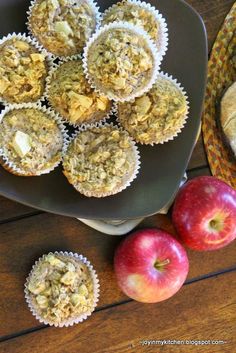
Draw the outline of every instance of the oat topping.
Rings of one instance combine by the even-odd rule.
[[[118,108],[118,113],[119,119],[122,125],[136,141],[146,144],[159,143],[164,140],[171,137],[182,127],[187,111],[187,105],[186,98],[180,89],[172,82],[166,78],[159,76],[159,77],[152,89],[146,94],[139,98],[136,98],[134,102],[119,103]]]
[[[81,52],[86,42],[95,30],[96,26],[96,17],[93,9],[87,0],[38,0],[34,6],[29,21],[31,29],[34,35],[45,48],[54,55],[63,56],[69,56]]]
[[[52,254],[50,253],[43,258],[36,266],[33,270],[28,283],[28,289],[31,294],[31,298],[36,309],[40,316],[50,322],[56,323],[60,323],[71,318],[78,316],[84,313],[91,312],[94,306],[94,287],[92,277],[89,268],[81,261],[69,256]]]
[[[111,108],[111,102],[105,97],[98,94],[91,88],[84,75],[82,64],[82,60],[75,61],[69,61],[64,63],[53,73],[48,92],[48,99],[54,109],[70,122],[74,124],[80,124],[86,122],[95,120],[98,121],[105,117]]]
[[[43,54],[39,53],[37,49],[25,41],[17,38],[13,38],[8,40],[7,40],[0,45],[0,96],[9,103],[14,103],[33,102],[38,100],[43,93],[45,86],[45,81],[47,74],[47,65],[45,57]]]
[[[147,9],[140,6],[140,5],[129,2],[130,1],[123,1],[118,3],[111,7],[106,12],[103,18],[102,24],[107,24],[111,23],[115,21],[122,21],[131,23],[140,27],[146,31],[155,42],[157,42],[159,37],[160,33],[159,34],[160,27],[159,23],[152,12]]]
[[[127,97],[143,88],[150,80],[153,73],[154,59],[150,48],[144,38],[131,30],[122,28],[111,28],[101,34],[90,46],[88,52],[88,71],[95,84],[104,94],[122,98]]]
[[[91,193],[91,196],[99,197],[102,194],[110,194],[117,189],[133,175],[136,163],[134,148],[131,140],[127,133],[115,127],[109,126],[95,127],[80,133],[70,145],[63,162],[64,172],[70,183],[81,193]]]
[[[9,112],[4,116],[0,126],[0,147],[4,152],[5,156],[18,167],[27,172],[34,174],[39,171],[47,169],[58,163],[61,158],[61,153],[63,145],[63,137],[60,129],[56,122],[51,117],[39,110],[31,108],[25,108],[23,109],[15,109]]]

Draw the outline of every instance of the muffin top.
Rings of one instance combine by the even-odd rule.
[[[32,9],[29,19],[29,25],[33,34],[44,47],[51,53],[57,56],[70,56],[75,54],[81,52],[86,42],[95,30],[96,26],[96,17],[94,8],[89,1],[85,0],[37,0]]]
[[[104,126],[100,127],[93,127],[85,131],[79,133],[69,146],[63,162],[64,172],[69,181],[78,191],[87,196],[91,196],[100,197],[110,195],[114,193],[126,183],[126,181],[132,177],[136,166],[136,155],[132,141],[126,132],[113,126]]]
[[[183,125],[186,118],[187,110],[187,101],[185,96],[181,89],[172,81],[165,77],[159,76],[155,84],[150,91],[141,97],[137,98],[132,102],[122,103],[118,103],[118,116],[122,125],[136,141],[145,144],[161,143],[169,139],[175,135]]]
[[[111,108],[111,103],[107,98],[96,93],[90,86],[83,73],[82,60],[78,58],[78,60],[69,61],[64,63],[56,69],[53,73],[49,83],[48,95],[48,99],[52,107],[63,117],[69,122],[76,125],[92,121],[99,121],[107,115]]]
[[[48,69],[45,56],[38,51],[33,45],[22,39],[14,38],[7,40],[0,45],[0,97],[4,100],[10,103],[24,103],[37,101],[43,93],[45,88],[45,81]]]
[[[122,21],[131,23],[140,27],[146,31],[155,42],[157,42],[159,38],[160,25],[153,12],[145,7],[142,7],[141,5],[130,2],[126,0],[119,2],[109,8],[105,13],[102,21],[102,25],[111,23],[115,21]]]
[[[125,28],[118,28],[114,27],[103,31],[101,33],[91,44],[88,48],[87,55],[87,63],[88,73],[95,86],[105,95],[116,100],[129,98],[131,95],[138,94],[139,91],[145,88],[152,78],[155,64],[155,61],[150,47],[147,41],[144,37],[133,30]]]
[[[31,274],[28,282],[27,289],[29,290],[32,302],[38,314],[44,319],[51,323],[60,323],[71,318],[77,317],[84,313],[91,312],[94,306],[94,289],[93,280],[89,268],[81,261],[70,256],[55,254],[48,254],[41,259],[34,268]]]
[[[33,175],[37,174],[51,168],[60,162],[62,156],[63,140],[63,136],[60,128],[55,120],[49,115],[43,111],[32,108],[25,108],[21,109],[14,109],[5,114],[0,125],[0,147],[4,156],[17,167],[26,172]]]

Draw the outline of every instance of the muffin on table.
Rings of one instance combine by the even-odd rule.
[[[95,92],[95,91],[89,84],[84,74],[82,64],[82,59],[78,58],[78,59],[70,60],[60,64],[57,68],[53,69],[48,79],[47,98],[52,108],[58,112],[66,121],[74,125],[77,125],[94,121],[99,121],[108,116],[109,113],[112,107],[112,103],[105,97]]]
[[[84,67],[87,77],[92,85],[96,87],[96,89],[109,98],[118,101],[125,101],[130,100],[135,97],[150,89],[154,82],[159,68],[160,60],[157,50],[153,43],[144,31],[128,23],[115,22],[102,28],[92,38],[85,49],[84,56]]]
[[[138,173],[139,163],[139,155],[136,147],[133,141],[126,132],[113,125],[106,125],[102,126],[92,126],[79,133],[70,144],[65,155],[63,162],[64,173],[68,180],[74,187],[78,191],[88,197],[103,197],[115,194],[125,189],[134,179]]]
[[[99,284],[96,273],[86,258],[81,255],[64,252],[56,252],[45,255],[36,262],[29,276],[26,281],[25,288],[25,296],[30,309],[39,321],[47,324],[61,327],[65,326],[69,326],[82,321],[88,317],[95,309],[99,294]]]
[[[81,52],[86,43],[95,30],[98,25],[99,20],[96,5],[90,0],[34,0],[29,11],[28,25],[31,32],[43,47],[50,53],[56,56],[70,56]]]
[[[156,44],[158,49],[163,56],[167,48],[168,36],[167,32],[167,27],[166,22],[161,14],[153,7],[148,3],[143,2],[134,0],[125,0],[115,4],[106,10],[103,15],[102,21],[102,25],[111,23],[115,21],[119,21],[128,22],[141,28],[147,32],[147,33]]]
[[[174,138],[181,130],[186,122],[188,110],[188,103],[186,95],[183,90],[177,82],[166,75],[159,75],[155,84],[149,92],[131,102],[123,103],[118,103],[117,110],[118,119],[125,130],[133,137],[135,141],[144,144],[154,144],[163,143]]]
[[[0,126],[0,147],[1,163],[5,169],[14,174],[25,176],[34,176],[47,173],[54,169],[61,161],[65,146],[67,137],[64,128],[59,119],[46,109],[37,107],[37,105],[26,104],[19,108],[17,107],[7,108],[2,114]]]
[[[13,35],[12,36],[3,38],[0,45],[0,99],[8,103],[25,103],[38,101],[44,93],[46,81],[46,77],[49,69],[46,57],[36,48],[29,38],[23,35]]]

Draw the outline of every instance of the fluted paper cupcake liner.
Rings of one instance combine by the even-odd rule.
[[[138,148],[135,142],[131,136],[121,127],[113,124],[114,123],[107,123],[97,122],[99,123],[85,124],[79,128],[79,130],[70,137],[70,143],[73,143],[74,140],[81,132],[86,131],[92,128],[101,128],[105,126],[114,128],[115,129],[125,132],[129,138],[132,145],[134,157],[134,160],[135,164],[134,169],[131,175],[127,177],[127,178],[120,186],[109,192],[98,192],[100,193],[93,192],[86,190],[82,187],[74,185],[71,179],[67,176],[66,177],[71,185],[79,192],[85,196],[89,197],[93,197],[100,198],[109,196],[114,195],[124,190],[131,185],[132,182],[137,178],[140,168],[141,163],[140,160],[140,156]]]
[[[162,57],[158,52],[157,48],[155,44],[150,37],[145,31],[138,27],[126,22],[114,22],[100,28],[90,39],[87,44],[84,50],[83,59],[83,66],[85,74],[92,88],[97,92],[105,96],[109,99],[119,102],[124,102],[129,101],[144,94],[145,92],[149,91],[155,82],[158,74]],[[152,75],[149,81],[144,87],[124,98],[118,97],[114,94],[108,93],[103,91],[102,88],[97,86],[93,78],[90,74],[88,68],[88,53],[91,46],[102,34],[106,32],[115,29],[125,29],[132,32],[136,36],[142,37],[145,41],[151,52],[153,57],[153,66]]]
[[[87,259],[87,258],[82,255],[75,253],[69,252],[57,251],[53,253],[51,251],[50,253],[41,257],[35,262],[29,275],[26,280],[24,292],[26,301],[30,310],[37,320],[43,324],[58,327],[68,327],[80,323],[88,318],[92,313],[95,309],[99,300],[99,296],[100,288],[98,277],[96,272],[91,264]],[[72,258],[78,262],[82,263],[88,267],[93,283],[94,290],[93,297],[93,309],[76,317],[70,318],[60,323],[55,323],[45,319],[40,315],[37,309],[33,303],[30,292],[29,293],[28,287],[30,279],[33,274],[35,269],[39,264],[39,263],[43,261],[47,255],[61,255],[67,257]]]
[[[26,42],[37,50],[39,51],[39,53],[44,55],[47,65],[48,72],[49,72],[53,65],[53,61],[52,60],[48,55],[46,51],[43,48],[37,41],[24,33],[17,33],[13,32],[5,36],[0,39],[0,45],[1,45],[8,40],[14,39],[18,39]],[[44,84],[44,91],[40,97],[35,101],[32,100],[32,103],[39,103],[44,100],[45,96],[46,82]],[[15,103],[9,102],[5,100],[0,96],[0,103],[6,105],[17,104],[21,104],[19,103]],[[25,103],[23,102],[22,102],[23,105]],[[29,102],[24,102],[26,103],[28,103]]]
[[[186,123],[189,116],[189,101],[188,96],[185,90],[177,80],[170,75],[166,73],[162,72],[161,71],[158,75],[157,79],[158,81],[158,77],[163,77],[165,78],[174,84],[182,93],[186,100],[186,106],[187,104],[186,112],[181,119],[181,123],[177,129],[176,129],[175,133],[170,136],[164,137],[158,141],[154,141],[150,143],[145,143],[136,138],[132,136],[136,142],[141,144],[142,145],[149,145],[153,146],[157,144],[163,144],[167,142],[171,141],[179,135],[183,129]],[[120,120],[119,119],[119,114],[118,103],[114,103],[114,108],[115,114],[117,118],[117,123],[124,129],[125,129]],[[134,100],[131,101],[134,102]]]
[[[30,21],[31,13],[32,15],[32,10],[34,6],[38,1],[39,0],[31,0],[29,8],[27,12],[27,20],[26,25],[28,29],[30,36],[36,41],[37,41],[39,46],[42,46],[47,53],[51,60],[54,60],[58,58],[63,60],[67,58],[69,56],[62,56],[56,55],[52,53],[48,50],[41,44],[40,45],[40,41],[33,33]],[[96,1],[90,0],[86,0],[92,9],[94,14],[95,14],[96,24],[96,25],[94,33],[100,28],[101,22],[101,16],[100,9]]]
[[[20,176],[37,176],[50,173],[52,171],[61,163],[62,159],[65,154],[68,147],[69,141],[69,137],[65,127],[60,116],[54,113],[51,109],[36,103],[24,103],[20,104],[13,104],[8,106],[1,112],[0,117],[0,124],[5,115],[11,111],[15,109],[29,109],[31,108],[42,111],[44,113],[45,113],[54,120],[55,120],[57,124],[61,131],[63,138],[63,145],[61,153],[61,158],[59,161],[49,168],[41,170],[35,173],[31,173],[24,170],[16,166],[14,162],[10,161],[8,157],[5,155],[4,150],[0,147],[0,162],[3,167],[8,171],[13,174]]]
[[[128,3],[139,6],[139,7],[144,9],[151,13],[155,18],[159,25],[159,29],[158,40],[154,43],[156,43],[159,54],[163,57],[166,53],[168,48],[168,29],[166,21],[162,14],[153,6],[149,3],[137,0],[126,0],[125,3]],[[112,5],[112,6],[105,10],[104,14],[102,16],[101,22],[104,18],[112,9],[117,7],[117,4],[120,4],[121,2],[117,3]]]
[[[54,63],[46,79],[46,85],[45,96],[51,109],[58,113],[66,123],[75,128],[82,125],[87,124],[98,122],[103,122],[103,123],[108,119],[114,114],[114,105],[112,101],[111,103],[111,107],[109,111],[101,118],[98,121],[95,117],[85,122],[77,123],[72,123],[69,119],[58,112],[57,111],[55,107],[51,104],[49,96],[49,91],[53,75],[65,62],[73,61],[82,60],[82,56],[80,55],[74,55],[69,57],[65,57],[64,59],[60,60],[58,64]]]

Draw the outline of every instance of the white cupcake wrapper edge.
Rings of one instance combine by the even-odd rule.
[[[32,302],[30,294],[28,288],[29,281],[32,274],[34,270],[41,261],[43,261],[46,255],[44,255],[37,260],[32,267],[31,271],[28,276],[25,283],[24,288],[25,298],[29,308],[33,316],[40,322],[46,325],[58,327],[68,327],[80,323],[88,318],[92,313],[95,309],[99,300],[100,288],[99,280],[96,272],[91,264],[87,259],[87,258],[80,254],[71,252],[55,251],[54,253],[50,252],[49,254],[56,255],[60,255],[73,258],[74,259],[81,262],[87,266],[90,272],[93,281],[94,289],[94,296],[93,307],[91,311],[84,313],[77,317],[66,320],[60,323],[55,323],[48,321],[40,316]]]
[[[85,124],[82,126],[80,126],[79,130],[74,133],[70,138],[69,140],[69,144],[73,142],[76,137],[82,132],[88,130],[92,128],[100,128],[104,126],[108,126],[113,127],[118,130],[125,132],[129,137],[132,144],[134,154],[135,158],[135,166],[132,175],[119,187],[118,187],[110,192],[104,193],[98,193],[98,194],[90,192],[86,190],[83,190],[83,188],[78,188],[76,187],[72,184],[76,190],[85,196],[90,197],[102,198],[105,197],[114,195],[124,190],[131,185],[131,184],[137,177],[140,170],[141,165],[140,154],[137,146],[136,143],[133,138],[129,135],[127,131],[125,130],[120,126],[115,125],[112,123],[106,123],[99,122],[97,123]]]
[[[147,143],[145,143],[134,139],[136,142],[142,145],[149,145],[153,146],[159,144],[163,144],[170,141],[174,140],[182,131],[187,122],[187,120],[189,116],[190,105],[188,96],[185,90],[177,80],[178,79],[173,78],[173,76],[168,74],[161,71],[162,72],[158,73],[157,79],[158,81],[158,77],[163,77],[165,78],[174,84],[182,93],[186,100],[186,104],[187,106],[185,115],[183,116],[183,120],[181,125],[171,137],[163,138],[164,139],[157,142]],[[114,115],[116,116],[118,125],[125,129],[119,119],[118,107],[118,103],[117,101],[114,105]],[[130,101],[133,102],[134,100]]]
[[[60,59],[63,60],[67,58],[67,56],[59,56],[52,53],[45,48],[41,45],[39,41],[33,33],[30,21],[31,13],[32,15],[32,10],[34,6],[37,2],[39,0],[31,0],[29,7],[26,13],[27,14],[27,18],[26,25],[28,29],[29,33],[29,34],[38,44],[38,45],[43,47],[52,61],[56,59]],[[91,0],[87,0],[87,1],[93,10],[96,20],[96,25],[94,33],[100,28],[101,24],[101,14],[100,9],[96,1]],[[78,54],[75,55],[79,55],[79,52]]]
[[[28,36],[24,33],[18,33],[12,32],[14,33],[10,33],[6,36],[3,36],[0,40],[0,45],[2,45],[5,41],[10,40],[14,38],[24,41],[31,45],[42,54],[46,57],[45,58],[48,68],[48,72],[50,71],[53,65],[53,61],[51,59],[48,55],[46,51],[35,39]],[[40,104],[45,99],[46,83],[46,79],[45,81],[45,85],[44,90],[40,98],[37,101],[31,102],[35,104]],[[20,103],[11,103],[1,97],[0,98],[0,103],[1,103],[5,106],[11,105],[14,104],[22,104]]]
[[[169,40],[168,33],[168,28],[167,23],[165,19],[161,13],[153,6],[149,3],[137,0],[127,0],[128,3],[133,4],[145,9],[154,15],[155,18],[159,24],[160,36],[157,42],[155,42],[157,46],[159,54],[163,57],[166,53],[168,49],[168,44]],[[104,18],[111,10],[112,9],[116,8],[117,4],[119,4],[123,1],[113,4],[113,5],[107,9],[105,11],[102,15],[101,22],[101,24]]]
[[[162,56],[159,54],[155,44],[150,37],[145,31],[138,27],[126,22],[114,22],[109,24],[102,27],[95,33],[93,35],[88,42],[84,49],[83,58],[83,66],[86,77],[90,84],[93,89],[97,92],[111,100],[119,102],[126,102],[138,97],[150,90],[156,80],[162,59]],[[139,89],[139,91],[135,92],[124,98],[118,97],[113,94],[108,94],[97,87],[93,79],[89,74],[87,62],[88,62],[88,53],[91,46],[98,38],[102,34],[107,31],[115,28],[119,28],[126,29],[132,31],[135,35],[142,36],[145,40],[148,46],[152,53],[154,61],[154,66],[151,79],[149,81],[144,87]]]
[[[61,159],[53,166],[47,169],[44,169],[32,175],[29,175],[29,173],[18,167],[6,157],[2,148],[0,148],[0,156],[2,160],[1,164],[11,171],[12,173],[20,176],[37,176],[49,173],[59,166],[65,154],[68,147],[69,141],[69,137],[67,133],[66,129],[60,116],[50,109],[43,106],[39,103],[23,103],[21,104],[13,104],[6,106],[4,110],[0,113],[0,124],[5,115],[11,111],[15,109],[19,109],[30,108],[36,109],[48,114],[51,118],[55,120],[61,131],[63,138],[63,147],[61,153]]]

